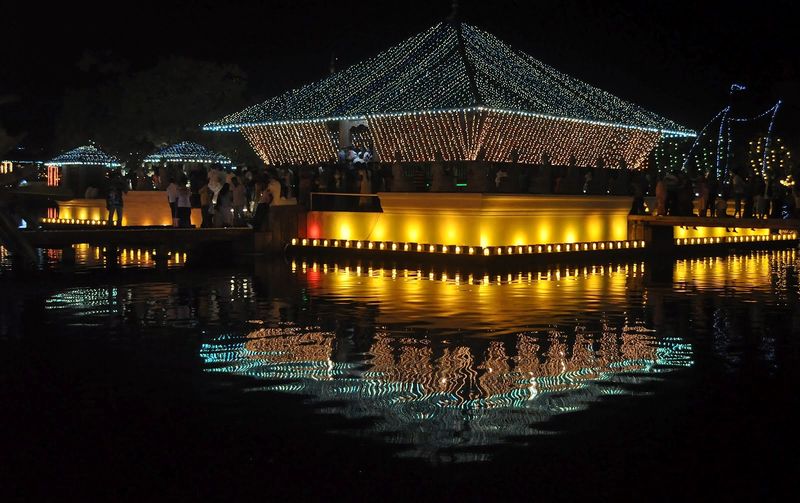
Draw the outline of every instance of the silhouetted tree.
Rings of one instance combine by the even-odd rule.
[[[161,60],[151,68],[134,72],[124,72],[124,65],[108,71],[108,65],[102,65],[104,78],[96,85],[76,88],[67,92],[56,126],[56,142],[60,148],[71,148],[92,139],[102,147],[124,159],[136,161],[158,146],[190,139],[218,148],[228,139],[201,131],[201,125],[240,109],[245,105],[246,77],[239,67],[179,57],[170,57]],[[94,71],[95,66],[91,60],[82,63],[88,71]]]

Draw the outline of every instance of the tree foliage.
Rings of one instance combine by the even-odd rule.
[[[138,71],[121,71],[109,74],[106,65],[96,76],[96,84],[73,88],[65,94],[62,109],[56,124],[56,142],[61,149],[73,148],[91,139],[107,151],[125,160],[136,160],[146,155],[156,147],[189,139],[213,146],[225,143],[225,139],[200,131],[203,124],[245,106],[246,77],[238,66],[221,64],[179,57],[168,57],[159,61],[152,67]],[[85,71],[92,72],[92,65],[86,65]]]

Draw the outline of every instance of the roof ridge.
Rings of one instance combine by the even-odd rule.
[[[461,110],[480,107],[559,118],[672,132],[693,134],[690,130],[666,118],[555,69],[493,35],[465,22],[452,19],[437,24],[373,56],[319,80],[289,91],[205,125],[206,130],[236,131],[244,127],[274,123],[316,122],[366,117],[372,115],[425,112],[440,110]]]
[[[457,47],[464,66],[466,74],[473,97],[473,106],[483,106],[484,104],[482,97],[476,83],[474,67],[469,59],[465,46],[462,28],[463,23],[455,18],[447,22],[456,30],[457,36]]]

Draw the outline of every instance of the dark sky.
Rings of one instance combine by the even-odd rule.
[[[133,70],[147,67],[164,55],[178,55],[240,65],[248,75],[249,94],[254,102],[320,78],[327,73],[333,51],[341,68],[376,53],[448,17],[451,0],[390,2],[360,1],[277,1],[259,2],[194,0],[168,3],[131,2],[108,4],[101,10],[64,1],[48,7],[31,1],[12,6],[3,24],[4,51],[0,82],[0,96],[12,94],[20,97],[13,117],[6,112],[5,123],[30,129],[30,141],[47,143],[47,125],[57,114],[62,94],[69,86],[84,85],[78,65],[85,53],[100,54],[112,61],[126,61]],[[744,108],[766,108],[781,96],[788,104],[779,126],[783,134],[796,135],[800,80],[800,42],[798,10],[790,1],[739,2],[710,0],[653,2],[640,0],[598,1],[585,0],[461,1],[460,17],[554,67],[697,130],[725,104],[728,86],[734,81],[746,83],[750,89]]]

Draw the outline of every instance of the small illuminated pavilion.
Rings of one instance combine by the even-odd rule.
[[[288,92],[204,126],[209,131],[241,132],[266,164],[335,162],[339,148],[358,143],[372,146],[378,159],[390,162],[398,153],[404,161],[420,162],[433,161],[439,152],[446,161],[482,160],[502,163],[516,156],[521,163],[540,163],[545,153],[553,164],[567,165],[573,156],[578,166],[594,166],[600,158],[606,166],[645,167],[648,155],[663,137],[692,137],[696,133],[663,117],[564,74],[526,54],[516,50],[489,33],[461,21],[442,22],[369,59],[338,72],[322,80]],[[361,132],[356,139],[351,133],[354,126],[367,126]]]
[[[190,163],[231,165],[232,164],[229,158],[195,142],[186,141],[167,146],[144,158],[144,163]]]
[[[80,197],[82,197],[84,192],[89,185],[100,188],[104,187],[107,182],[106,174],[108,170],[115,169],[121,167],[119,160],[103,151],[93,144],[88,144],[63,153],[46,162],[48,169],[47,176],[48,186],[58,186],[67,188]]]

